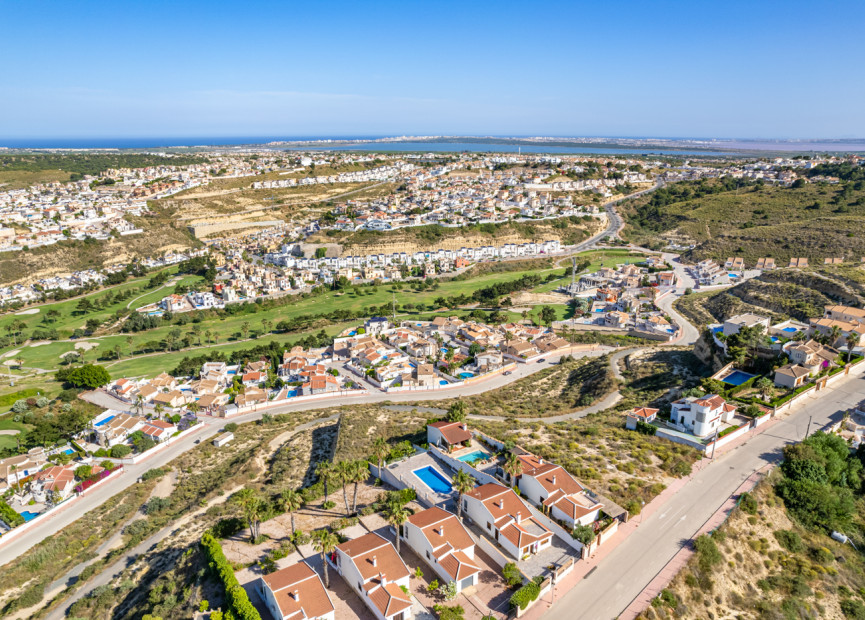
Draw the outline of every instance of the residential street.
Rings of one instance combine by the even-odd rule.
[[[597,565],[597,569],[559,599],[543,617],[553,620],[602,620],[616,618],[680,549],[748,476],[768,463],[779,463],[783,445],[803,440],[808,428],[809,416],[813,416],[811,432],[840,419],[845,411],[860,401],[865,393],[865,377],[847,378],[828,392],[818,392],[796,407],[790,415],[731,451],[720,456],[712,463],[697,473],[666,504],[640,524],[638,529]]]

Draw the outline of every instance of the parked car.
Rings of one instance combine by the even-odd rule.
[[[512,374],[512,371],[507,371],[503,373],[504,376],[508,376]]]
[[[540,358],[542,359],[539,359],[537,363],[544,363],[546,361],[545,358]]]

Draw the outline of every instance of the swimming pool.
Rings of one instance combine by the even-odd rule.
[[[482,450],[476,450],[457,458],[462,461],[471,465],[472,464],[478,461],[483,460],[489,457],[489,454]]]
[[[723,326],[714,326],[716,327],[712,327],[712,332],[715,333],[722,333],[723,331]]]
[[[474,375],[473,373],[466,371],[459,373],[459,378],[463,379],[467,379],[473,377]]]
[[[788,326],[780,330],[783,332],[788,333],[794,334],[800,330],[796,328]]]
[[[439,384],[442,385],[448,385],[448,381],[443,379],[441,379],[440,381],[439,379]]]
[[[23,518],[24,518],[25,522],[29,522],[30,521],[36,517],[39,516],[40,513],[33,512],[29,511],[24,511],[20,513]]]
[[[64,454],[69,455],[75,454],[75,450],[71,448],[66,448],[60,453]]]
[[[298,395],[298,391],[297,389],[287,390],[287,397],[295,397]]]
[[[752,378],[753,378],[757,375],[750,374],[740,370],[735,370],[725,377],[720,380],[723,382],[735,386],[739,386],[743,384]]]
[[[437,493],[448,494],[452,493],[452,486],[450,482],[444,475],[439,473],[432,465],[412,471],[428,488]]]
[[[103,425],[109,422],[116,417],[115,415],[111,415],[94,424],[94,427],[98,427]]]

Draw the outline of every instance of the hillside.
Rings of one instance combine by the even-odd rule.
[[[585,240],[603,229],[606,220],[590,217],[573,216],[556,220],[528,222],[511,222],[500,224],[480,224],[451,228],[435,225],[405,228],[389,231],[370,231],[366,230],[342,233],[338,231],[321,232],[308,240],[312,242],[335,242],[341,244],[346,255],[421,251],[441,248],[454,250],[464,247],[476,247],[486,245],[520,244],[535,241],[558,240],[563,244],[573,244]]]
[[[790,257],[808,257],[812,264],[821,263],[825,257],[843,257],[857,263],[865,253],[865,235],[860,234],[865,227],[865,184],[861,181],[842,182],[836,185],[817,183],[787,188],[724,179],[724,180],[676,183],[660,189],[652,194],[625,202],[620,209],[627,223],[624,234],[629,241],[659,249],[669,241],[697,245],[684,256],[694,261],[710,258],[723,260],[730,256],[741,256],[752,266],[759,257],[773,256],[779,265],[786,263]]]
[[[863,283],[853,280],[848,274],[827,269],[822,271],[812,270],[799,271],[787,270],[771,271],[727,289],[684,296],[675,302],[677,309],[696,325],[703,325],[722,321],[734,315],[750,312],[771,316],[775,320],[790,318],[806,321],[810,318],[822,315],[824,306],[837,303],[860,306],[863,302]],[[861,267],[858,272],[865,275]]]
[[[784,448],[785,462],[750,493],[744,493],[726,523],[709,535],[699,536],[694,545],[696,553],[662,593],[640,616],[641,620],[677,618],[756,618],[767,620],[826,618],[836,619],[865,617],[865,559],[853,546],[841,544],[828,536],[832,530],[844,531],[861,550],[863,519],[861,479],[862,464],[855,453],[851,454],[842,438],[817,432],[802,443]]]
[[[55,244],[17,252],[0,252],[0,283],[7,285],[13,283],[28,283],[44,277],[60,274],[67,274],[75,270],[103,267],[114,264],[126,264],[135,258],[157,257],[164,253],[202,245],[191,236],[186,227],[175,224],[173,210],[155,207],[153,216],[127,218],[142,229],[144,233],[100,241],[90,239],[83,241],[63,241]]]

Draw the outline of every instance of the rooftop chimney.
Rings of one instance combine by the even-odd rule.
[[[387,578],[384,574],[380,572],[379,575],[379,580],[382,587],[386,586],[387,584]]]
[[[519,524],[521,521],[521,512],[519,511],[517,511],[515,517],[516,522]]]
[[[377,557],[372,555],[371,562],[374,567],[377,566]]]
[[[439,529],[439,535],[443,537],[444,535],[444,525],[442,524]]]
[[[552,477],[552,484],[556,484],[556,476],[555,473]]]
[[[300,598],[299,590],[296,590],[292,592],[292,598],[297,602],[299,602]]]

